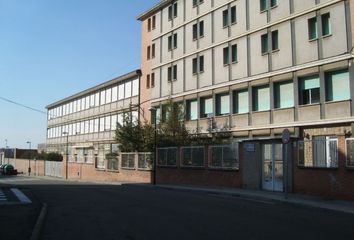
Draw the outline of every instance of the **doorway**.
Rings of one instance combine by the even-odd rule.
[[[283,182],[284,178],[283,165],[283,149],[281,143],[266,143],[262,145],[262,189],[270,191],[278,191],[282,192],[284,188]]]

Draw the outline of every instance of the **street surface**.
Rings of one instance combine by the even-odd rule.
[[[33,179],[18,177],[7,179],[0,179],[0,186],[10,185],[15,186],[25,192],[29,191],[34,195],[29,198],[36,198],[40,201],[48,204],[48,211],[42,233],[42,240],[94,240],[132,240],[149,239],[156,240],[217,239],[322,239],[354,239],[354,215],[271,201],[202,193],[185,192],[132,185],[110,185],[70,182],[54,180]]]

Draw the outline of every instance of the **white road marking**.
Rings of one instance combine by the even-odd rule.
[[[24,194],[18,189],[16,188],[11,188],[11,190],[22,203],[32,203],[32,201]]]
[[[7,201],[7,198],[2,190],[0,190],[0,201]]]

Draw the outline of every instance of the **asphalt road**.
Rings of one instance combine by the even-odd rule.
[[[41,180],[27,181],[14,181],[10,183],[31,191],[39,200],[48,204],[48,212],[42,232],[42,240],[48,240],[93,239],[97,240],[120,239],[134,240],[147,239],[179,240],[194,239],[301,239],[354,239],[354,215],[270,201],[261,201],[227,196],[159,189],[130,185],[121,186],[78,183],[70,183],[58,181]]]

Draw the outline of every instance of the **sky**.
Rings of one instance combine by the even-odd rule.
[[[0,148],[5,147],[5,138],[10,148],[28,148],[27,140],[31,142],[32,148],[46,141],[47,116],[43,113],[31,110],[4,100],[4,98],[41,111],[46,111],[45,107],[49,104],[86,89],[134,70],[139,69],[140,65],[140,44],[141,26],[136,17],[155,4],[160,0],[0,0]]]

